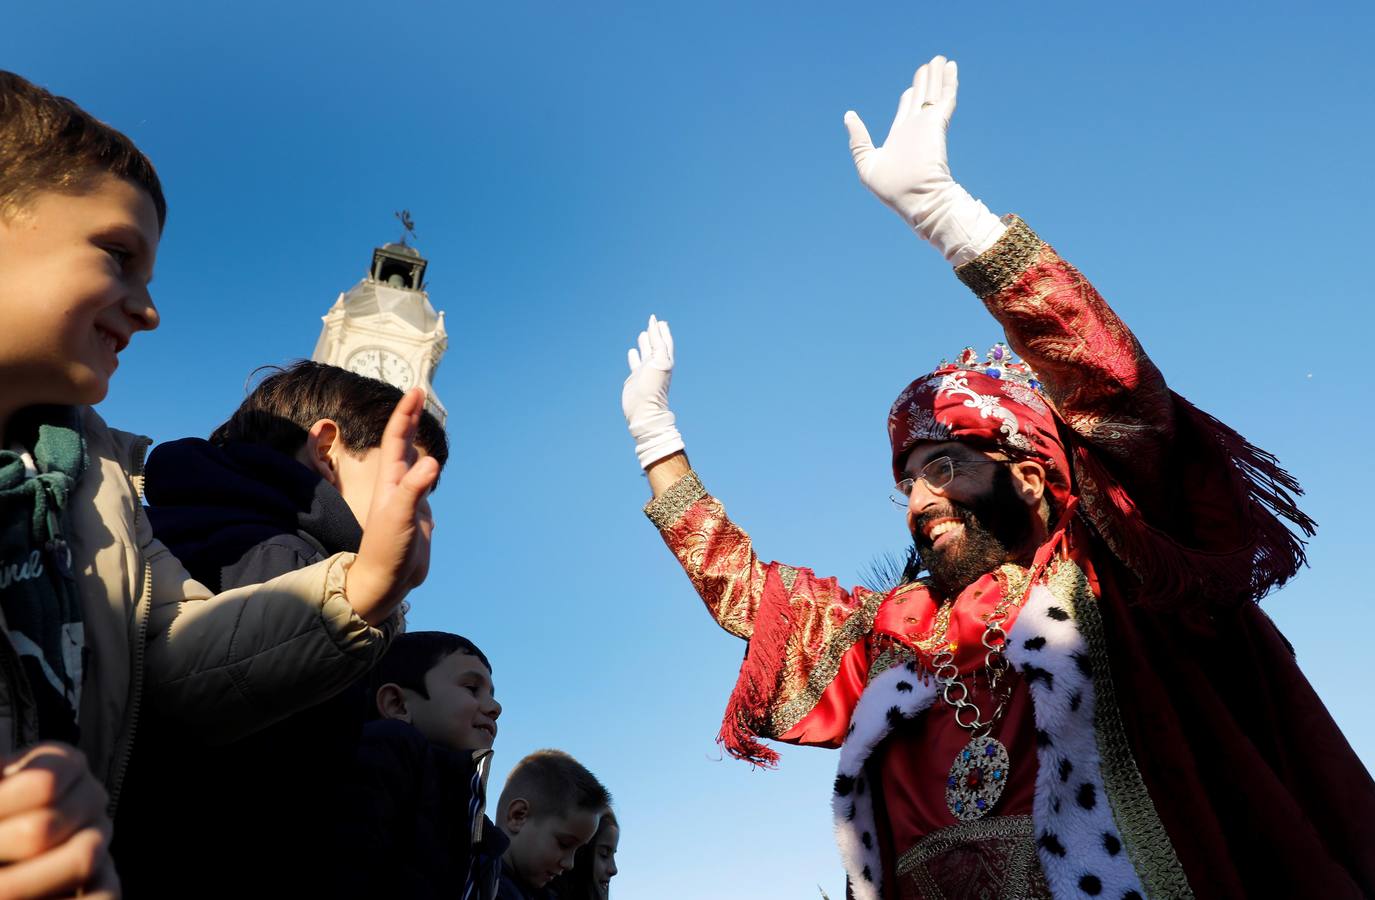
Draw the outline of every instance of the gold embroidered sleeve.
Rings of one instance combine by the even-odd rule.
[[[666,543],[680,563],[714,619],[727,632],[747,640],[752,636],[754,618],[764,591],[766,568],[755,555],[749,536],[729,519],[722,504],[707,493],[695,473],[690,472],[645,507],[646,514],[659,529]]]
[[[672,528],[694,503],[708,495],[695,471],[690,471],[672,485],[662,494],[649,502],[645,508],[645,513],[660,530]]]
[[[1082,274],[1039,238],[1019,217],[1007,217],[1008,229],[993,247],[955,272],[981,299],[1004,328],[1010,345],[1038,374],[1044,390],[1067,425],[1112,458],[1137,485],[1151,484],[1174,432],[1174,403],[1163,377],[1129,329]]]
[[[808,723],[808,743],[819,743],[821,735],[833,731],[836,745],[843,739],[849,716],[865,683],[859,676],[862,665],[853,673],[842,673],[842,663],[849,653],[868,636],[884,595],[857,588],[852,592],[841,590],[833,579],[816,579],[804,569],[802,590],[794,590],[791,598],[792,618],[798,624],[788,636],[776,698],[769,711],[768,734],[779,739],[816,711],[823,697],[829,693],[831,701],[823,712]],[[826,714],[832,710],[843,711],[838,714]]]
[[[1017,280],[1035,261],[1043,245],[1042,241],[1023,220],[1015,216],[1004,218],[1006,230],[993,247],[963,265],[956,267],[955,273],[981,300],[994,295]]]

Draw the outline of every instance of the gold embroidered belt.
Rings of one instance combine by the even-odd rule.
[[[986,818],[943,828],[924,837],[899,858],[896,869],[897,895],[902,900],[1036,900],[1050,900],[1051,894],[1036,853],[1033,821],[1030,815]]]

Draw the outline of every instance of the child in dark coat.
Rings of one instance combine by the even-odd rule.
[[[485,814],[487,779],[501,705],[495,700],[490,662],[476,646],[461,636],[440,632],[414,632],[397,636],[375,672],[377,719],[365,725],[352,774],[337,801],[338,834],[335,846],[359,848],[358,864],[340,871],[341,880],[331,897],[364,898],[493,900],[508,839]]]
[[[342,552],[357,552],[366,524],[387,411],[402,398],[399,388],[337,367],[303,360],[267,376],[208,440],[188,438],[161,444],[150,454],[146,467],[148,515],[154,531],[198,581],[217,591],[262,582]],[[140,898],[175,897],[202,871],[221,873],[198,889],[202,898],[240,898],[270,889],[281,895],[305,895],[317,885],[315,868],[300,862],[329,853],[330,807],[353,758],[371,704],[365,671],[352,684],[333,696],[234,743],[214,745],[191,734],[179,720],[152,709],[145,713],[117,827],[116,856],[127,893]],[[426,411],[417,427],[416,448],[443,465],[447,459],[447,438],[437,420]]]

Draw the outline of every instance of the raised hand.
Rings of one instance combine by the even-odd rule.
[[[923,218],[923,207],[933,193],[953,182],[947,159],[946,133],[957,102],[958,74],[956,62],[937,56],[916,70],[912,85],[901,94],[896,114],[883,146],[875,147],[864,123],[854,111],[846,112],[844,120],[850,135],[850,148],[861,182],[883,202],[914,226]]]
[[[421,389],[413,388],[402,397],[387,423],[380,446],[381,463],[359,551],[348,572],[345,591],[349,604],[369,624],[378,625],[391,615],[410,589],[421,584],[427,575],[433,522],[427,497],[439,475],[439,464],[428,455],[420,459],[414,441],[426,397]]]
[[[106,809],[108,798],[103,786],[90,771],[83,754],[71,746],[43,742],[0,760],[0,898],[96,898],[114,900],[120,896],[119,882],[108,849],[112,828]]]
[[[912,84],[900,96],[897,112],[882,147],[875,147],[865,124],[853,110],[844,114],[852,154],[861,182],[952,262],[965,262],[989,247],[1004,230],[997,218],[953,180],[947,158],[947,130],[956,105],[958,74],[956,63],[938,55],[915,71]]]
[[[629,375],[623,385],[622,406],[641,466],[646,469],[653,463],[685,448],[676,426],[674,414],[668,409],[668,395],[674,362],[674,346],[668,323],[660,321],[651,315],[646,330],[639,334],[636,347],[628,351]]]

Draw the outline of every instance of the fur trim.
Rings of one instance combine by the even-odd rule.
[[[842,746],[832,802],[836,836],[854,900],[878,900],[881,895],[882,870],[872,796],[873,785],[865,777],[864,767],[872,752],[887,736],[898,721],[912,719],[931,705],[936,696],[936,684],[913,661],[889,669],[872,679],[865,688],[855,708],[847,736]]]
[[[1072,605],[1056,597],[1044,584],[1035,584],[1008,637],[1008,661],[1025,677],[1031,693],[1038,748],[1038,768],[1033,804],[1039,859],[1055,898],[1146,896],[1117,828],[1104,786],[1094,726],[1095,698],[1088,647],[1076,624]],[[882,788],[866,779],[865,763],[898,722],[916,717],[933,704],[939,688],[915,662],[889,668],[869,682],[856,705],[840,756],[832,803],[836,837],[854,900],[879,900],[882,894],[882,866],[871,791]]]
[[[1039,858],[1054,897],[1075,898],[1090,895],[1115,898],[1146,893],[1124,847],[1104,786],[1094,726],[1095,697],[1088,648],[1073,617],[1073,607],[1057,598],[1044,584],[1035,584],[1008,637],[1007,658],[1025,679],[1031,693],[1037,736],[1038,769],[1033,804]]]

